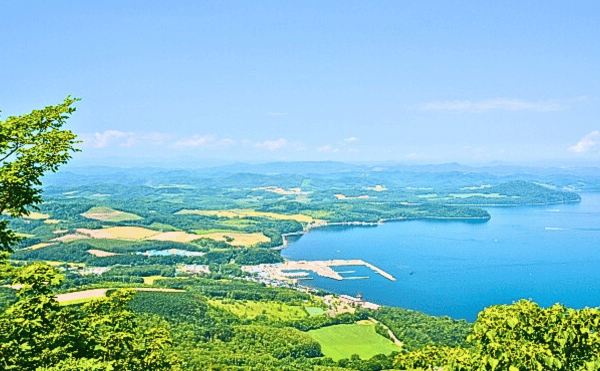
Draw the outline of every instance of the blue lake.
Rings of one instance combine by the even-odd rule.
[[[388,272],[396,278],[395,282],[387,280],[365,267],[338,267],[339,271],[356,270],[343,276],[370,276],[366,279],[337,281],[316,276],[303,284],[343,294],[356,295],[359,291],[366,300],[386,305],[415,309],[434,315],[446,315],[473,321],[483,308],[496,304],[509,304],[522,298],[530,298],[545,307],[558,302],[576,308],[600,306],[600,194],[582,194],[582,202],[578,204],[528,207],[487,208],[492,217],[488,222],[405,221],[388,223],[375,227],[327,227],[313,230],[290,244],[282,253],[284,257],[295,260],[362,259]]]

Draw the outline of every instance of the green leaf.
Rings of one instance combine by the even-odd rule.
[[[488,361],[491,366],[492,366],[492,370],[495,370],[499,363],[499,360],[492,358],[491,357]]]

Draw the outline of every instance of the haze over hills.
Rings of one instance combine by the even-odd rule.
[[[58,174],[49,174],[44,179],[44,183],[48,185],[69,179],[72,183],[92,175],[98,182],[139,182],[143,179],[160,179],[164,181],[189,178],[226,177],[235,174],[251,174],[267,176],[294,175],[325,177],[329,174],[364,174],[372,178],[374,182],[379,181],[384,182],[387,177],[399,179],[404,178],[409,183],[411,178],[420,182],[429,182],[433,185],[444,179],[462,179],[466,183],[477,180],[498,182],[514,180],[524,180],[541,182],[576,190],[589,191],[600,189],[600,167],[553,167],[510,165],[471,166],[454,163],[427,165],[409,165],[391,162],[362,164],[327,161],[291,161],[286,162],[246,163],[240,162],[224,165],[193,168],[132,167],[131,168],[104,166],[79,167],[73,166],[67,167]],[[85,182],[92,181],[88,177]]]
[[[363,163],[332,161],[286,161],[253,163],[249,162],[234,162],[213,166],[210,161],[204,164],[201,160],[197,160],[202,163],[192,166],[181,165],[177,166],[162,166],[126,164],[77,166],[73,165],[65,166],[62,171],[70,171],[76,173],[100,174],[105,173],[114,173],[118,168],[136,172],[145,171],[156,171],[193,170],[206,173],[231,173],[242,172],[268,174],[291,173],[303,174],[318,173],[334,173],[348,171],[409,171],[432,172],[448,172],[452,171],[465,172],[485,172],[498,175],[502,174],[553,173],[574,173],[591,175],[595,171],[600,169],[600,164],[590,163],[569,162],[562,165],[537,164],[531,165],[523,165],[504,163],[497,163],[478,165],[467,165],[454,162],[435,164],[408,164],[400,162],[388,161],[377,162],[373,161]]]

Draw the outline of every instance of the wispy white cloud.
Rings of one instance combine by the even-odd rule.
[[[406,155],[405,157],[409,159],[418,159],[423,157],[425,156],[421,153],[413,152],[411,153]]]
[[[329,144],[322,146],[317,148],[316,151],[319,152],[332,152],[334,153],[339,152],[339,148],[335,148],[333,147]]]
[[[215,141],[215,135],[200,135],[196,134],[188,139],[182,140],[177,141],[174,145],[176,147],[195,147],[202,146],[206,145]]]
[[[159,146],[169,143],[175,136],[167,133],[153,132],[126,132],[118,130],[107,130],[103,132],[85,133],[80,135],[84,143],[84,147],[88,147],[100,149],[118,146],[123,147],[130,147],[147,144]]]
[[[204,135],[196,134],[187,139],[181,139],[174,143],[173,147],[212,147],[210,148],[219,147],[229,147],[237,144],[237,141],[229,138],[224,138],[220,139],[215,135]]]
[[[131,146],[135,142],[134,133],[132,132],[125,132],[117,130],[107,130],[103,132],[98,132],[91,134],[90,133],[81,135],[85,147],[99,148],[103,148],[116,145],[127,146]]]
[[[442,111],[465,112],[484,112],[494,110],[517,111],[533,111],[542,112],[563,110],[569,107],[552,100],[537,102],[529,102],[521,100],[508,98],[497,98],[478,101],[462,100],[437,101],[421,104],[418,109],[428,111]]]
[[[279,138],[278,140],[272,141],[267,140],[263,142],[257,143],[255,143],[255,147],[260,148],[264,148],[273,151],[284,147],[287,146],[288,142],[287,140],[283,138]]]
[[[590,151],[597,147],[600,142],[600,131],[596,130],[589,133],[582,138],[576,145],[569,147],[569,151],[577,153],[582,154]]]
[[[337,143],[343,146],[345,146],[351,143],[358,141],[358,138],[357,138],[353,136],[352,137],[346,138],[339,142]]]
[[[83,140],[85,147],[98,148],[98,149],[114,147],[118,146],[123,147],[146,146],[167,146],[172,148],[197,147],[205,146],[208,147],[229,147],[238,143],[234,140],[229,138],[220,138],[215,135],[206,135],[196,134],[191,136],[183,137],[171,133],[149,132],[125,132],[117,130],[109,130],[102,132],[90,133],[79,135]]]

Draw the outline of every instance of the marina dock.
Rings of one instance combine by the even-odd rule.
[[[397,280],[392,275],[373,265],[362,260],[337,260],[316,261],[287,261],[281,264],[275,266],[271,266],[265,269],[272,277],[289,278],[293,276],[300,277],[299,271],[305,272],[310,271],[320,276],[337,280],[350,279],[357,279],[354,277],[344,277],[340,275],[340,273],[332,269],[332,267],[345,266],[366,266],[376,273],[391,281]],[[292,271],[295,272],[291,274],[287,271]],[[363,279],[367,277],[359,277]]]

